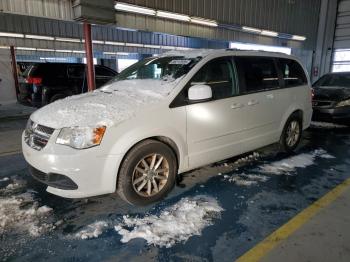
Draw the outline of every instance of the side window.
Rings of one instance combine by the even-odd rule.
[[[96,66],[95,68],[95,72],[97,77],[112,77],[116,75],[111,71],[107,69],[102,67]]]
[[[84,78],[85,70],[85,66],[73,65],[72,66],[68,66],[68,76],[72,78]]]
[[[236,64],[239,75],[242,88],[242,93],[251,93],[266,90],[279,88],[279,81],[277,72],[273,58],[261,57],[252,57],[235,57]]]
[[[303,85],[307,84],[307,78],[303,69],[299,63],[293,60],[289,59],[281,59],[283,58],[279,59],[279,67],[281,68],[283,79],[284,79],[285,87],[291,87],[296,86]]]
[[[192,86],[197,83],[209,85],[212,89],[214,99],[220,99],[230,97],[237,94],[233,67],[231,58],[220,58],[210,61],[200,69],[192,79],[190,82]]]

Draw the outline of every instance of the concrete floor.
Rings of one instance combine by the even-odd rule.
[[[321,147],[334,156],[334,159],[314,158],[314,164],[285,175],[271,175],[267,182],[260,181],[256,186],[246,186],[230,182],[229,178],[236,178],[240,173],[257,174],[260,166],[289,158],[287,156],[271,154],[274,149],[263,149],[261,160],[237,165],[234,159],[221,164],[206,167],[184,175],[182,183],[162,202],[148,207],[138,208],[127,205],[116,196],[111,195],[79,200],[68,200],[50,195],[41,187],[31,180],[25,168],[26,164],[21,155],[20,142],[21,133],[27,120],[18,118],[0,121],[0,179],[6,177],[10,180],[6,182],[0,182],[0,200],[16,198],[20,194],[34,192],[34,205],[47,205],[53,208],[53,214],[47,218],[41,218],[40,223],[58,223],[56,229],[34,238],[28,236],[26,232],[9,231],[0,236],[0,260],[26,261],[30,260],[71,261],[94,261],[99,260],[128,261],[233,261],[258,245],[292,218],[350,177],[350,134],[350,130],[329,128],[313,129],[307,132],[301,150],[297,155],[308,154]],[[75,233],[95,221],[102,220],[120,221],[125,214],[135,217],[157,214],[184,197],[200,195],[199,194],[212,196],[218,200],[225,212],[198,236],[194,236],[184,242],[180,242],[170,248],[159,247],[150,245],[139,239],[123,244],[113,228],[107,228],[105,233],[95,239],[85,240],[71,238]],[[263,261],[350,261],[350,188],[327,207],[321,209],[318,213],[262,257],[257,256]],[[7,185],[21,178],[18,188],[7,190]]]
[[[320,212],[309,220],[301,227],[285,240],[280,242],[279,245],[262,258],[261,261],[272,262],[278,262],[282,261],[287,262],[292,262],[297,261],[301,262],[318,261],[329,261],[346,262],[350,261],[350,187],[348,186],[345,192],[339,196],[336,200],[326,207],[321,209]]]

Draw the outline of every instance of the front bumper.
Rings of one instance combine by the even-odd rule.
[[[45,147],[39,151],[32,148],[25,143],[22,134],[22,146],[24,157],[30,166],[31,172],[36,179],[48,186],[47,191],[56,195],[68,198],[80,198],[106,194],[115,192],[118,167],[122,159],[122,155],[113,155],[103,154],[98,146],[84,150],[76,150],[69,147],[55,144],[55,141],[59,131],[56,129],[51,138]]]
[[[343,122],[350,121],[350,106],[345,106],[347,107],[331,108],[322,108],[314,107],[313,110],[313,120],[323,121],[336,122]]]

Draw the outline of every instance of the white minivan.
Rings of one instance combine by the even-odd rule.
[[[74,96],[54,102],[32,114],[22,137],[23,154],[29,165],[32,176],[48,186],[47,191],[60,196],[70,198],[78,198],[118,192],[121,197],[130,203],[137,205],[145,205],[163,198],[174,186],[177,174],[263,147],[275,143],[280,143],[282,149],[288,152],[293,151],[300,142],[302,131],[309,127],[312,115],[311,94],[310,84],[305,70],[296,58],[282,54],[253,51],[213,50],[197,50],[195,51],[172,51],[157,57],[147,58],[127,68],[114,79],[98,90],[86,94]]]

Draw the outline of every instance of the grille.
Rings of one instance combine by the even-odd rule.
[[[314,100],[313,103],[313,107],[331,108],[333,106],[334,102],[332,101],[326,101]]]
[[[54,131],[54,129],[52,128],[37,124],[31,120],[28,120],[27,126],[25,130],[25,134],[24,138],[27,145],[28,145],[32,148],[39,151],[45,147]]]

